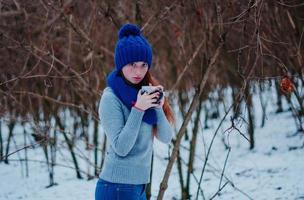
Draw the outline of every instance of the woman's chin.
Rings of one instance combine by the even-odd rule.
[[[141,78],[140,80],[136,79],[134,79],[131,81],[133,84],[137,84],[141,82]]]

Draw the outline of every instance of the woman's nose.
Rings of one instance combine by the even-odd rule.
[[[141,75],[141,71],[140,67],[136,66],[135,69],[135,74],[139,75],[140,73]]]

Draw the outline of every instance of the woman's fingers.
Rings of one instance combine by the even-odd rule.
[[[158,91],[151,94],[145,93],[147,92],[143,93],[141,92],[143,91],[139,91],[138,94],[137,102],[138,106],[139,106],[146,110],[147,109],[151,107],[157,107],[161,105],[162,101],[158,102],[160,96],[160,92],[158,92]],[[160,86],[159,88],[161,88]]]
[[[157,92],[153,94],[153,98],[156,97],[160,96],[159,95],[159,93]]]
[[[155,98],[151,98],[153,99],[149,99],[149,102],[153,103],[157,102],[157,99]]]
[[[161,89],[163,92],[164,87],[161,85],[157,85],[159,86],[155,86]]]
[[[148,95],[147,96],[148,99],[152,99],[159,96],[158,92],[156,93],[155,93]]]

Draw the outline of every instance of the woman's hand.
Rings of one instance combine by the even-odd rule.
[[[162,98],[163,99],[161,99],[159,104],[156,104],[158,105],[154,107],[157,108],[162,108],[164,104],[165,98],[164,93]],[[164,91],[164,87],[161,85],[156,86],[152,86],[151,82],[149,85],[150,86],[155,87],[161,89],[159,90]],[[158,94],[157,99],[159,97],[160,93],[159,92],[155,92]]]
[[[151,94],[150,95],[146,93],[142,94],[141,95],[141,91],[139,91],[137,96],[137,100],[135,104],[135,108],[136,107],[142,110],[146,110],[152,107],[158,108],[162,108],[162,107],[164,104],[164,99],[165,97],[163,96],[159,104],[156,103],[158,98],[159,98],[160,93],[158,92]],[[157,88],[161,89],[163,92],[163,87],[162,85],[154,86],[150,83],[149,86]]]
[[[144,111],[152,107],[155,107],[159,105],[159,104],[155,103],[157,102],[157,98],[159,94],[160,93],[155,93],[148,95],[150,94],[145,93],[141,94],[141,90],[140,89],[137,96],[137,100],[134,106]]]

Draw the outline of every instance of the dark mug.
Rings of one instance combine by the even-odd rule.
[[[153,93],[159,92],[159,97],[157,97],[159,98],[155,97],[157,100],[157,102],[155,103],[160,104],[160,102],[164,95],[162,90],[159,88],[148,86],[142,86],[141,89],[141,95],[145,93],[150,94],[148,95],[153,94],[155,94]]]

